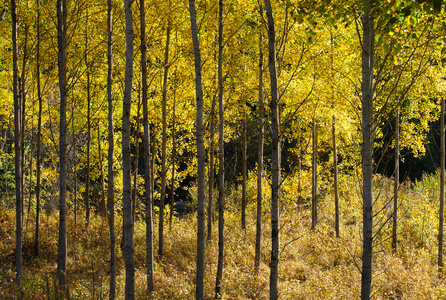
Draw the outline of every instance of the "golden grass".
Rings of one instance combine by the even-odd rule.
[[[347,177],[341,181],[341,238],[334,237],[333,199],[330,190],[320,197],[319,212],[320,219],[316,230],[310,231],[310,212],[305,202],[300,208],[296,202],[297,196],[289,186],[283,200],[281,219],[281,248],[279,289],[281,299],[356,299],[360,296],[361,238],[361,205],[356,187],[349,187],[349,181],[355,182]],[[386,223],[390,208],[386,207],[392,183],[389,179],[377,178],[383,191],[376,204],[376,211],[382,208],[384,218],[376,217],[376,228],[384,228],[376,241],[374,262],[373,299],[442,299],[446,297],[446,282],[436,268],[437,243],[436,202],[429,199],[421,191],[409,186],[402,186],[400,196],[402,202],[400,212],[398,252],[394,255],[390,249],[391,222]],[[0,214],[0,299],[54,299],[57,282],[55,277],[57,248],[57,215],[43,216],[41,227],[41,250],[39,258],[32,256],[34,228],[29,221],[24,244],[24,274],[22,287],[18,288],[14,282],[14,228],[15,224],[14,211],[2,208]],[[236,207],[239,201],[234,194],[228,195],[230,206],[225,214],[225,261],[222,287],[223,299],[267,299],[269,290],[269,267],[270,227],[268,211],[264,212],[263,223],[262,257],[259,273],[254,272],[255,216],[254,193],[249,193],[247,232],[241,231],[240,214]],[[70,299],[108,299],[109,271],[109,240],[107,223],[98,216],[93,217],[88,232],[80,223],[76,228],[70,215],[68,225],[68,276]],[[165,250],[163,259],[155,262],[155,291],[150,299],[194,299],[196,228],[196,218],[194,214],[183,218],[174,218],[173,229],[165,231]],[[145,266],[145,227],[143,221],[138,221],[135,225],[136,298],[147,300]],[[207,242],[205,291],[207,299],[213,299],[217,262],[218,242],[215,222],[212,241]],[[117,217],[117,299],[123,299],[125,273],[122,254],[119,245],[121,234],[121,217]],[[154,250],[158,248],[158,227],[154,226]],[[254,179],[249,182],[252,189]]]

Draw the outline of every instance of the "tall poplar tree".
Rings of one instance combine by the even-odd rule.
[[[107,73],[107,89],[108,111],[108,180],[107,200],[109,212],[110,252],[110,289],[109,300],[115,300],[116,280],[116,252],[115,247],[116,243],[115,230],[115,208],[114,185],[114,138],[113,115],[113,96],[112,83],[113,61],[113,34],[112,11],[112,4],[111,0],[107,0],[107,33],[108,37],[107,52],[107,64],[108,68]]]
[[[131,189],[131,170],[130,147],[130,122],[131,102],[132,90],[133,68],[133,25],[131,0],[124,0],[125,16],[126,57],[125,72],[125,85],[123,103],[122,130],[122,143],[123,187],[123,233],[124,245],[125,267],[126,280],[125,281],[125,300],[134,299],[135,279],[134,259],[133,236],[133,227]]]
[[[23,222],[22,191],[21,186],[22,182],[21,163],[21,154],[20,125],[19,127],[20,119],[20,99],[18,93],[18,57],[17,34],[17,9],[15,0],[11,0],[12,33],[13,55],[13,86],[14,108],[14,135],[15,157],[15,181],[16,203],[16,280],[20,285],[22,277],[22,242]]]
[[[142,81],[142,92],[143,114],[143,123],[144,131],[143,135],[144,153],[144,167],[145,197],[146,215],[145,219],[146,225],[146,265],[147,289],[149,293],[153,291],[154,287],[153,268],[153,232],[152,203],[151,180],[151,171],[150,146],[150,134],[148,116],[148,101],[147,70],[147,50],[146,33],[145,10],[145,5],[144,1],[140,1],[140,15],[141,37],[141,59]]]
[[[215,293],[215,298],[221,297],[221,285],[223,273],[224,253],[224,211],[225,207],[224,186],[224,173],[225,169],[224,162],[224,116],[223,93],[223,7],[223,0],[219,0],[218,34],[218,90],[219,112],[219,171],[218,176],[219,188],[218,207],[219,212],[218,229],[218,256],[216,280]]]
[[[272,165],[271,188],[272,192],[271,199],[271,235],[272,239],[271,250],[270,275],[270,300],[278,299],[278,282],[279,260],[279,210],[280,188],[281,177],[280,172],[280,136],[279,113],[278,81],[276,59],[276,33],[272,8],[270,0],[264,0],[265,9],[268,23],[268,62],[270,77],[270,84],[271,100],[270,104],[271,114],[271,128],[272,150],[272,156],[271,161]]]
[[[371,295],[372,273],[373,239],[373,182],[372,178],[373,172],[373,99],[373,73],[375,61],[374,56],[374,22],[372,13],[373,9],[372,0],[364,0],[363,5],[362,28],[363,32],[362,47],[362,81],[361,85],[362,95],[362,132],[363,136],[362,151],[363,185],[363,245],[362,264],[361,297],[362,300],[370,299]]]
[[[204,299],[205,258],[205,161],[204,140],[203,115],[204,107],[203,98],[202,75],[201,55],[199,41],[199,31],[197,23],[197,14],[194,0],[189,0],[189,5],[191,25],[191,29],[195,62],[195,74],[196,96],[196,141],[198,166],[197,173],[198,186],[197,197],[197,236],[196,279],[196,299]]]
[[[66,290],[67,244],[66,224],[67,212],[66,200],[67,192],[67,121],[66,117],[67,95],[67,0],[57,0],[58,40],[58,57],[59,79],[60,101],[60,133],[59,137],[60,157],[60,174],[59,207],[59,231],[58,254],[58,264],[57,269],[59,284],[59,288],[63,294]]]

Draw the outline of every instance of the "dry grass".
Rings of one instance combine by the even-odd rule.
[[[286,190],[282,205],[281,226],[280,295],[280,299],[358,299],[360,291],[361,239],[361,205],[358,195],[359,188],[350,185],[354,180],[346,177],[341,180],[341,238],[334,237],[333,220],[333,200],[330,190],[321,196],[319,207],[320,221],[315,231],[309,231],[311,221],[307,203],[296,204],[298,197],[289,180],[285,182]],[[401,188],[401,202],[398,252],[394,255],[390,250],[390,224],[386,223],[390,209],[387,204],[392,184],[390,180],[377,177],[377,194],[381,194],[375,207],[383,212],[376,219],[375,229],[382,228],[381,233],[376,241],[374,262],[373,299],[443,299],[446,294],[446,282],[436,268],[436,236],[437,232],[436,205],[419,185],[415,187],[405,186]],[[239,201],[236,191],[228,196],[229,207],[226,213],[225,256],[224,276],[222,288],[224,299],[267,299],[269,288],[269,259],[270,235],[268,210],[264,213],[263,224],[262,259],[259,273],[254,272],[255,215],[253,178],[250,182],[247,229],[244,233],[240,228],[240,216],[236,207]],[[32,256],[33,228],[29,223],[24,244],[24,276],[21,290],[14,284],[14,210],[0,209],[0,299],[55,299],[56,282],[55,278],[57,245],[57,215],[42,218],[41,250],[39,258]],[[108,299],[108,280],[109,241],[107,223],[94,216],[87,232],[80,223],[76,228],[70,215],[68,227],[69,250],[68,269],[70,299]],[[155,263],[155,291],[151,299],[194,299],[196,220],[194,214],[181,219],[175,217],[172,229],[165,232],[165,257]],[[137,221],[135,228],[136,294],[138,299],[147,299],[145,273],[145,228],[143,222]],[[206,262],[206,298],[212,300],[215,281],[218,246],[216,226],[212,240],[207,243]],[[122,252],[117,244],[118,263],[117,294],[119,299],[123,299],[124,283]],[[157,226],[155,226],[154,246],[157,250]],[[118,242],[120,237],[120,216],[117,221]],[[268,209],[267,199],[264,209]]]

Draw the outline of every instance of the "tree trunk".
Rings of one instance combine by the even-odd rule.
[[[37,151],[36,156],[37,156],[36,177],[36,217],[35,232],[35,236],[34,253],[37,258],[39,254],[40,224],[40,200],[41,178],[41,141],[42,107],[41,82],[40,81],[40,41],[41,37],[40,32],[40,0],[36,0],[37,10],[37,19],[36,23],[37,31],[36,59],[36,66],[37,88],[37,92],[39,108],[38,113]]]
[[[14,129],[15,161],[15,169],[16,213],[16,260],[15,264],[16,268],[16,280],[18,284],[21,284],[22,276],[22,230],[23,232],[22,223],[22,198],[21,189],[22,177],[20,161],[21,163],[21,151],[20,128],[20,99],[18,93],[18,57],[17,34],[17,19],[16,4],[15,0],[11,0],[12,35],[13,53],[13,83],[14,105]]]
[[[207,240],[212,240],[212,234],[213,212],[213,199],[214,177],[214,151],[215,119],[215,115],[216,97],[214,96],[212,101],[211,108],[210,136],[209,159],[209,173],[208,194],[207,227]]]
[[[125,272],[126,276],[125,283],[125,300],[134,299],[135,285],[134,251],[133,242],[133,235],[131,181],[131,169],[130,146],[130,124],[131,102],[132,89],[133,69],[133,34],[132,13],[131,0],[124,0],[125,16],[126,55],[125,82],[125,86],[123,104],[122,131],[122,149],[123,171],[123,232],[124,242]]]
[[[394,183],[394,190],[393,213],[393,218],[392,239],[392,251],[396,254],[397,246],[397,225],[398,201],[399,178],[399,117],[400,111],[399,113],[399,106],[397,109],[397,115],[395,121],[395,160]]]
[[[271,233],[272,241],[270,271],[270,300],[278,299],[278,282],[279,260],[279,211],[280,189],[281,176],[280,173],[280,136],[279,113],[278,81],[276,63],[276,48],[275,43],[276,35],[273,14],[270,0],[264,0],[265,7],[268,23],[268,39],[269,57],[268,61],[270,77],[271,90],[271,101],[270,105],[271,109],[271,127],[272,149],[272,156],[271,161],[272,165],[271,188],[272,192],[271,201]]]
[[[67,243],[66,222],[67,209],[66,204],[67,182],[67,124],[66,115],[67,93],[67,34],[67,0],[57,0],[58,35],[58,47],[59,51],[58,55],[59,77],[60,99],[60,135],[59,139],[60,147],[60,180],[59,227],[58,258],[58,264],[57,269],[59,284],[59,289],[63,294],[66,290]]]
[[[176,122],[176,107],[175,88],[174,91],[173,103],[172,114],[172,164],[171,185],[171,198],[170,205],[169,226],[169,230],[171,230],[172,225],[172,221],[174,210],[174,205],[175,201],[174,197],[175,193],[175,170],[176,148],[175,128]],[[177,78],[174,78],[174,83],[176,79]]]
[[[196,100],[197,109],[196,112],[196,130],[197,152],[198,167],[197,174],[198,187],[197,196],[197,256],[196,260],[197,264],[196,273],[196,299],[204,299],[205,258],[205,157],[204,144],[203,113],[204,109],[202,83],[202,74],[201,55],[200,51],[196,10],[194,0],[189,0],[191,24],[191,28],[195,61]]]
[[[224,169],[225,171],[224,162],[224,116],[223,93],[223,69],[222,71],[223,63],[223,0],[219,0],[218,34],[218,90],[219,112],[219,170],[218,174],[219,190],[218,204],[219,208],[218,233],[218,256],[216,280],[215,293],[215,298],[221,298],[221,285],[223,273],[224,253],[224,210],[225,206],[224,187]]]
[[[116,253],[115,220],[114,177],[114,142],[113,107],[112,79],[113,65],[113,39],[112,6],[112,0],[107,0],[107,30],[108,34],[107,57],[108,72],[107,75],[107,89],[108,111],[108,181],[107,200],[109,211],[110,250],[110,291],[109,300],[115,300],[116,282]]]
[[[164,242],[163,238],[164,234],[164,209],[166,193],[166,153],[167,131],[167,90],[168,70],[169,68],[168,63],[169,55],[170,33],[171,28],[170,24],[170,20],[168,20],[166,36],[166,42],[164,62],[163,90],[162,107],[162,121],[163,125],[162,138],[162,151],[161,174],[162,178],[161,183],[160,215],[159,224],[159,247],[158,254],[159,258],[163,258],[163,252]]]
[[[98,137],[98,152],[100,169],[101,177],[101,203],[100,205],[103,218],[105,218],[107,214],[107,211],[105,203],[105,182],[103,164],[102,150],[101,146],[100,129],[100,123],[98,119],[97,131]]]
[[[147,51],[146,32],[145,9],[145,5],[144,1],[140,1],[140,15],[141,37],[141,58],[142,80],[142,92],[143,114],[143,120],[144,134],[143,138],[144,148],[144,163],[145,195],[146,214],[145,218],[146,226],[146,265],[147,289],[148,293],[152,292],[154,288],[153,263],[153,211],[152,204],[153,206],[151,187],[151,169],[152,171],[150,153],[150,133],[148,117],[148,98],[147,91],[148,93],[147,80]]]
[[[311,229],[314,230],[317,224],[317,220],[318,216],[317,211],[317,158],[318,154],[317,137],[317,127],[316,120],[313,116],[312,127],[312,134],[313,142],[312,147],[313,145],[312,154],[312,225]]]
[[[78,186],[77,179],[77,161],[76,142],[76,138],[74,124],[75,124],[74,119],[75,106],[73,103],[72,112],[72,134],[73,150],[74,170],[74,175],[73,173],[74,181],[74,218],[75,228],[77,228],[78,207],[77,198],[77,190]]]
[[[242,230],[246,232],[246,201],[247,179],[247,123],[246,106],[247,105],[243,104],[243,124],[242,147],[242,199],[241,216],[241,220]]]
[[[87,27],[86,25],[85,36],[85,56],[84,56],[86,68],[87,82],[87,142],[87,163],[86,170],[87,168],[86,181],[85,199],[86,207],[86,228],[89,229],[90,217],[90,183],[91,161],[90,155],[91,153],[91,91],[90,76],[91,72],[87,54],[89,50],[88,47],[88,36]],[[87,14],[86,18],[87,18],[86,22],[88,23],[88,7],[87,10]]]
[[[132,222],[135,223],[136,217],[137,204],[138,190],[138,183],[137,179],[139,170],[139,153],[140,149],[139,140],[140,136],[139,132],[140,122],[140,113],[141,101],[140,88],[137,90],[139,91],[137,107],[136,128],[135,133],[134,131],[135,147],[136,151],[135,152],[135,161],[133,177],[133,185],[132,208]]]
[[[337,153],[336,132],[336,119],[334,115],[333,117],[332,129],[333,149],[333,161],[334,175],[333,173],[334,181],[334,186],[335,208],[335,227],[336,237],[340,238],[339,216],[339,199],[338,178],[338,166]]]
[[[444,248],[443,244],[444,228],[444,200],[445,188],[444,190],[445,184],[445,123],[444,119],[445,105],[445,101],[443,96],[441,102],[440,132],[440,140],[441,138],[440,147],[441,147],[440,152],[440,187],[439,220],[438,245],[438,266],[440,271],[442,270],[444,265],[443,258],[443,254]]]
[[[373,239],[373,181],[372,177],[373,173],[373,154],[372,150],[373,144],[373,81],[374,59],[374,22],[371,14],[372,8],[372,2],[369,0],[364,0],[363,4],[364,14],[362,18],[363,29],[362,56],[362,82],[361,86],[362,94],[362,132],[363,136],[362,153],[363,181],[363,242],[361,296],[361,300],[370,299],[371,295],[372,269]]]
[[[19,79],[19,85],[21,101],[21,123],[20,128],[21,136],[20,134],[21,142],[21,166],[21,186],[22,204],[21,202],[22,210],[22,229],[23,231],[24,213],[25,191],[25,179],[26,175],[25,164],[25,138],[26,116],[26,68],[28,44],[28,40],[29,26],[25,24],[24,32],[25,38],[23,50],[23,54],[21,76]],[[23,235],[25,236],[25,232]]]
[[[259,93],[258,97],[259,107],[259,124],[258,157],[257,184],[257,198],[256,221],[256,233],[255,256],[255,270],[259,271],[261,252],[262,224],[262,204],[263,200],[262,193],[263,162],[264,136],[264,128],[263,124],[264,120],[264,112],[263,89],[263,51],[262,42],[263,38],[262,31],[262,25],[259,25]],[[263,15],[263,9],[260,4],[260,14]]]

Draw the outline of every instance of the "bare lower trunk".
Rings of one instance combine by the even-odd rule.
[[[397,247],[397,236],[398,204],[398,200],[399,178],[399,106],[397,112],[395,123],[395,161],[394,182],[394,186],[393,217],[392,240],[392,250],[396,253]]]
[[[113,60],[113,51],[112,44],[113,46],[112,9],[112,0],[107,0],[107,20],[108,42],[107,59],[108,63],[107,84],[108,114],[108,181],[107,200],[109,212],[110,243],[110,291],[109,300],[115,300],[116,280],[116,241],[114,225],[115,219],[114,212],[115,214],[114,184],[114,138],[113,115],[113,105],[112,82]]]
[[[374,23],[372,15],[371,17],[372,5],[371,0],[364,0],[364,14],[362,18],[363,29],[362,56],[362,132],[363,136],[362,155],[363,179],[363,250],[362,261],[361,300],[370,299],[371,295],[372,271],[373,237],[373,182],[372,178],[373,172],[373,155],[372,151],[373,147],[373,81],[374,59]]]
[[[207,227],[207,240],[212,240],[212,234],[213,212],[213,199],[214,177],[214,142],[215,120],[215,113],[216,97],[213,97],[211,109],[211,115],[210,136],[209,159],[209,179],[208,194]]]
[[[195,63],[196,102],[196,131],[197,153],[198,168],[197,173],[198,188],[197,195],[197,256],[196,261],[197,265],[196,270],[196,299],[204,299],[205,258],[205,159],[204,142],[203,115],[204,109],[202,83],[202,74],[201,55],[200,51],[196,9],[194,0],[189,0],[189,6],[191,22],[191,28],[194,51]]]
[[[444,190],[445,184],[445,126],[444,116],[445,110],[445,101],[443,96],[441,102],[441,106],[440,133],[441,138],[440,161],[440,178],[441,184],[440,182],[439,216],[439,221],[438,244],[438,264],[439,270],[442,270],[444,265],[443,259],[444,245],[443,247],[444,227],[444,200],[445,188]]]
[[[317,224],[318,213],[317,212],[317,150],[318,146],[317,145],[317,127],[316,120],[317,119],[313,118],[312,127],[313,146],[312,157],[312,225],[311,229],[314,230]]]
[[[262,25],[259,25],[259,93],[259,100],[259,123],[258,158],[257,183],[257,198],[256,221],[256,233],[255,256],[255,270],[258,271],[260,264],[261,248],[262,226],[262,204],[263,200],[262,193],[263,156],[264,142],[264,128],[263,124],[264,120],[264,113],[263,90],[263,60],[262,37]],[[262,6],[260,6],[260,13],[262,16],[263,12]]]
[[[271,161],[272,165],[271,186],[272,193],[271,198],[271,235],[272,241],[270,269],[270,300],[278,299],[278,282],[279,260],[279,212],[280,190],[281,175],[280,174],[280,136],[279,113],[278,81],[276,63],[276,49],[275,45],[276,35],[273,14],[271,4],[269,0],[264,0],[265,7],[268,23],[268,41],[269,57],[268,62],[270,75],[271,93],[271,127],[272,149],[272,156]]]
[[[36,20],[37,31],[36,61],[37,92],[39,108],[38,114],[37,143],[37,150],[36,157],[37,155],[36,170],[36,213],[35,236],[34,252],[37,257],[39,255],[40,225],[40,205],[41,173],[41,135],[42,113],[42,97],[41,93],[40,70],[40,10],[40,0],[36,0],[37,10],[37,22]]]
[[[133,32],[131,0],[124,0],[125,16],[126,55],[125,83],[122,124],[122,149],[123,171],[123,230],[124,246],[125,268],[126,279],[125,280],[125,300],[134,299],[135,285],[135,274],[133,236],[131,184],[131,170],[130,147],[130,123],[131,101],[132,90],[133,68]]]
[[[244,104],[243,107],[243,124],[242,147],[242,199],[241,216],[241,220],[242,230],[246,231],[246,201],[247,179],[247,121],[246,108]]]
[[[60,100],[60,135],[59,139],[60,147],[60,172],[59,221],[58,265],[57,271],[59,282],[59,288],[62,293],[65,293],[66,289],[67,245],[66,222],[66,217],[67,209],[66,204],[67,182],[67,140],[66,136],[67,132],[66,107],[67,101],[67,82],[66,78],[67,74],[67,45],[66,41],[67,23],[67,0],[57,0],[57,7],[58,29],[58,46],[59,52],[58,56],[59,76]]]
[[[86,47],[85,52],[85,58],[84,56],[85,61],[87,77],[87,152],[86,181],[85,197],[86,209],[86,228],[89,229],[90,219],[90,183],[91,161],[91,156],[90,158],[91,152],[91,88],[90,79],[91,72],[87,54],[88,52],[88,42],[89,44],[88,37],[87,27],[86,25],[85,36],[85,43]],[[88,9],[87,11],[87,23],[88,21]]]
[[[336,119],[333,115],[332,131],[333,147],[333,161],[334,175],[333,173],[334,181],[334,186],[335,208],[335,227],[336,237],[340,237],[339,216],[339,199],[338,178],[338,165],[337,154],[336,133]]]
[[[174,210],[175,198],[174,200],[175,190],[175,170],[176,148],[176,138],[175,134],[176,118],[176,107],[175,88],[174,90],[172,116],[172,161],[171,188],[170,214],[169,217],[169,230],[171,230],[172,226],[172,222]],[[174,77],[174,83],[175,81],[176,77],[175,79]]]
[[[16,260],[15,264],[16,270],[16,280],[18,284],[21,284],[22,276],[22,229],[22,209],[21,178],[22,176],[20,163],[21,159],[20,121],[20,100],[18,94],[18,57],[17,34],[17,19],[16,4],[15,0],[11,0],[12,33],[13,55],[13,83],[14,105],[14,134],[15,156],[15,181],[16,203]]]
[[[223,93],[223,72],[222,68],[223,64],[223,0],[219,0],[218,34],[218,43],[219,47],[218,58],[218,86],[219,116],[219,165],[218,178],[219,186],[218,184],[219,191],[218,204],[219,208],[218,233],[218,257],[215,292],[215,298],[221,298],[221,286],[223,273],[224,253],[224,210],[225,206],[224,187],[224,169],[225,171],[224,162],[224,116]]]
[[[164,238],[163,240],[164,232],[164,211],[166,192],[166,154],[167,132],[167,94],[168,66],[169,53],[170,33],[170,21],[168,21],[166,36],[166,42],[164,62],[163,90],[162,109],[163,130],[162,133],[162,151],[161,174],[161,191],[160,208],[159,231],[159,248],[158,253],[159,259],[163,257]]]
[[[145,10],[145,5],[144,1],[140,1],[140,14],[141,36],[141,59],[142,81],[142,92],[143,114],[143,120],[144,134],[143,138],[144,150],[144,162],[145,202],[146,211],[145,212],[146,234],[146,270],[147,290],[149,294],[154,290],[153,261],[153,220],[152,215],[153,208],[151,186],[151,173],[150,142],[150,133],[148,117],[148,99],[147,92],[148,94],[147,79],[147,52],[146,33]]]

